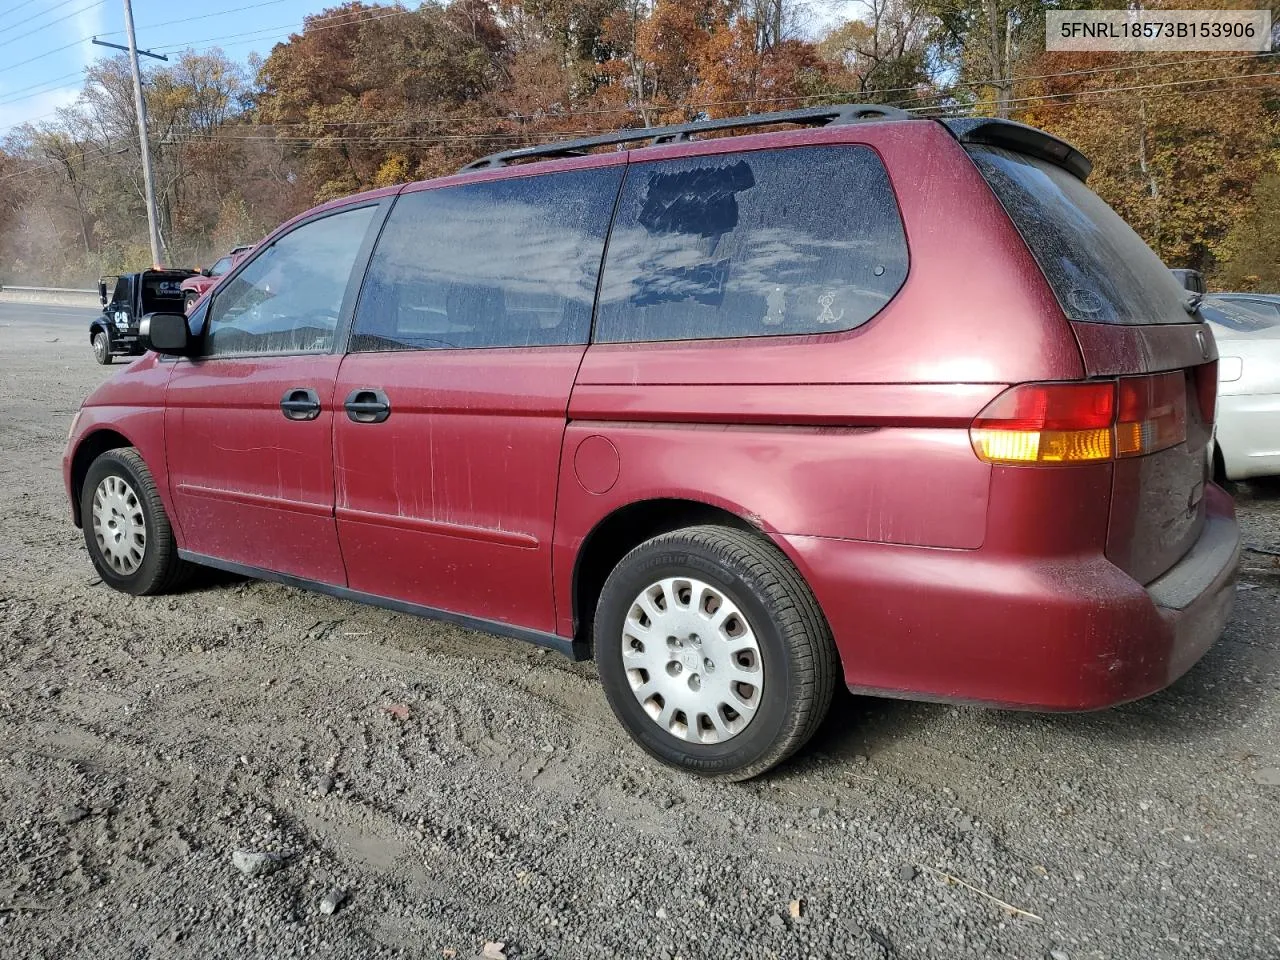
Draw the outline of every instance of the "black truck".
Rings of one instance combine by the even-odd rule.
[[[183,314],[184,308],[181,285],[184,280],[196,275],[194,271],[166,269],[103,277],[99,280],[98,289],[103,312],[91,322],[90,339],[98,364],[112,364],[114,356],[137,356],[144,352],[138,334],[139,323],[145,314],[161,312]]]

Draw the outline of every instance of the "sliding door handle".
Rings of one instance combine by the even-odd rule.
[[[349,419],[354,422],[371,424],[384,422],[391,415],[391,408],[388,398],[382,391],[371,388],[360,388],[352,391],[343,405]]]
[[[308,388],[293,388],[285,392],[280,404],[285,417],[291,420],[300,421],[306,421],[315,420],[321,412],[321,405],[318,395],[315,390]]]

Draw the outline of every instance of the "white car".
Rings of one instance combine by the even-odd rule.
[[[1241,303],[1208,297],[1201,303],[1200,313],[1213,329],[1219,352],[1219,385],[1216,424],[1215,473],[1232,481],[1280,474],[1280,321],[1245,308]]]

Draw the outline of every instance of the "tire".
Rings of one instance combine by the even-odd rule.
[[[92,345],[96,362],[101,365],[110,365],[114,362],[111,350],[109,337],[105,332],[99,331],[92,336]]]
[[[184,295],[184,314],[189,316],[194,308],[199,299],[199,295],[193,291],[187,291]]]
[[[696,774],[727,780],[747,780],[782,762],[808,741],[825,717],[833,696],[839,659],[826,620],[802,576],[773,544],[752,533],[714,526],[696,526],[659,536],[631,550],[610,574],[601,593],[594,624],[594,646],[599,675],[612,710],[634,740],[657,760]]]
[[[125,593],[138,596],[168,592],[180,586],[190,574],[191,566],[179,558],[173,531],[149,469],[135,448],[127,447],[105,451],[89,467],[81,493],[81,515],[86,546],[97,572],[108,586]],[[101,491],[101,502],[95,514],[95,502]]]

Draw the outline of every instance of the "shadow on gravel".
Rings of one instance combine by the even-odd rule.
[[[179,592],[183,594],[201,592],[206,590],[221,589],[250,582],[252,578],[218,569],[208,567],[198,566]]]
[[[948,705],[853,695],[841,684],[837,689],[829,714],[800,757],[810,753],[839,757],[871,756],[902,738],[913,736],[940,720],[949,709]],[[786,769],[795,765],[794,760]]]
[[[1259,502],[1280,501],[1280,477],[1254,478],[1246,482],[1228,484],[1226,488],[1237,501],[1254,501]]]
[[[1090,713],[1050,713],[982,708],[961,708],[973,723],[1007,739],[1035,732],[1027,739],[1029,753],[1037,757],[1058,738],[1062,747],[1077,751],[1089,743],[1101,748],[1134,744],[1186,746],[1239,728],[1251,715],[1265,708],[1265,701],[1280,682],[1280,651],[1271,639],[1274,597],[1270,590],[1242,593],[1237,602],[1237,611],[1225,635],[1194,668],[1168,688],[1139,701]],[[802,775],[807,768],[806,757],[851,758],[893,751],[897,743],[939,733],[950,721],[951,705],[854,696],[842,687],[837,692],[829,715],[805,751],[778,770],[777,776]]]

